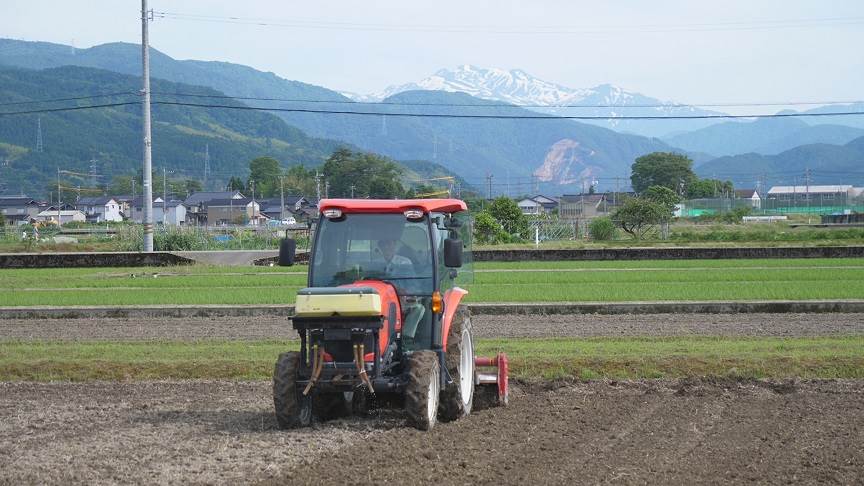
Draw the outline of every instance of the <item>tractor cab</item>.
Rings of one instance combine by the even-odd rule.
[[[471,226],[465,203],[456,199],[383,200],[325,199],[319,203],[320,216],[309,260],[308,287],[298,292],[292,324],[300,335],[301,347],[299,353],[282,353],[274,374],[274,401],[280,426],[307,425],[314,413],[323,419],[335,409],[346,409],[348,399],[356,410],[366,398],[379,393],[404,395],[406,412],[418,428],[430,429],[439,414],[449,421],[470,412],[477,378],[469,314],[461,300],[468,292],[461,287],[473,279],[471,251]],[[280,256],[280,261],[293,261],[293,256]]]

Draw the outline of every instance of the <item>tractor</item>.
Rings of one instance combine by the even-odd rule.
[[[322,421],[341,414],[366,412],[371,401],[401,403],[411,424],[421,430],[431,430],[438,421],[452,421],[472,412],[476,386],[498,404],[508,403],[507,358],[502,352],[493,358],[475,358],[470,311],[461,301],[468,292],[459,286],[473,277],[471,251],[471,226],[465,202],[455,199],[381,200],[348,199],[322,199],[319,204],[319,216],[309,256],[308,287],[298,291],[292,325],[299,334],[300,351],[281,353],[275,366],[273,381],[274,406],[278,423],[282,429],[309,426],[315,416]],[[293,264],[296,245],[293,240],[284,240],[280,248],[280,264]]]

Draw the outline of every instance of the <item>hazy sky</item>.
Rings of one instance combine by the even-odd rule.
[[[151,45],[175,58],[230,61],[277,73],[281,76],[335,89],[366,93],[379,91],[389,85],[418,80],[442,68],[468,63],[486,67],[519,68],[541,78],[578,89],[608,82],[658,98],[691,103],[754,101],[846,100],[864,98],[864,1],[858,0],[610,1],[540,0],[332,1],[247,0],[243,1],[149,0],[154,11],[260,19],[271,26],[158,18],[151,26]],[[140,0],[1,0],[0,37],[58,42],[81,48],[112,41],[140,42]]]

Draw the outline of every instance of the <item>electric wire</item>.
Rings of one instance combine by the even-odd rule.
[[[698,119],[747,119],[846,116],[857,116],[864,115],[864,111],[852,111],[821,113],[809,113],[803,112],[787,113],[734,115],[729,114],[681,115],[623,115],[619,116],[599,115],[507,115],[485,114],[430,113],[385,112],[293,108],[271,107],[261,107],[242,105],[208,104],[158,100],[151,103],[153,105],[254,111],[302,113],[332,115],[381,116],[420,118],[525,120],[559,120],[563,119],[578,120],[675,120]],[[8,116],[60,112],[137,105],[141,102],[119,102],[105,104],[43,109],[9,112],[0,112],[0,116]]]
[[[328,21],[313,19],[280,19],[194,14],[165,11],[153,11],[154,18],[185,21],[260,26],[328,30],[360,31],[404,32],[471,33],[530,35],[575,35],[596,34],[698,32],[767,30],[795,28],[856,25],[864,22],[864,17],[837,17],[806,19],[787,19],[719,22],[711,23],[673,25],[669,24],[587,26],[578,27],[563,25],[522,27],[494,25],[463,25],[393,24]]]
[[[385,101],[332,100],[310,99],[215,95],[153,91],[153,96],[166,96],[221,99],[233,99],[247,101],[272,101],[296,103],[348,104],[361,105],[408,106],[475,107],[479,108],[492,107],[530,108],[614,108],[618,109],[641,108],[676,108],[699,107],[743,107],[840,105],[864,103],[864,100],[807,101],[773,102],[751,102],[671,103],[620,105],[608,104],[522,104],[500,103],[437,103]]]

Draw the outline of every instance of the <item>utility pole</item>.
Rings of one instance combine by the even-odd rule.
[[[355,186],[353,183],[350,187],[351,195],[351,199],[354,199],[355,195]]]
[[[810,222],[810,169],[806,167],[805,172],[805,176],[806,192],[805,197],[807,209],[808,217],[808,225]]]
[[[619,177],[615,177],[615,191],[613,194],[613,207],[617,207],[617,196],[619,192],[619,183],[620,179]]]
[[[486,178],[487,180],[488,191],[488,195],[487,199],[491,201],[492,199],[492,183],[494,175],[493,177],[492,173],[488,174]]]
[[[254,225],[255,217],[255,181],[251,179],[250,178],[250,182],[252,197],[252,217],[253,223]]]
[[[584,219],[584,202],[585,184],[585,180],[586,179],[582,178],[581,183],[581,187],[582,189],[580,195],[580,219]]]
[[[152,14],[148,9],[147,0],[142,0],[141,18],[142,22],[142,76],[143,82],[142,91],[143,99],[142,108],[143,130],[143,198],[144,211],[143,228],[144,239],[143,244],[144,252],[153,252],[153,229],[152,186],[152,162],[151,117],[150,109],[151,97],[150,89],[149,40],[148,23]]]
[[[285,210],[284,187],[284,177],[280,175],[280,221],[285,221]]]
[[[319,202],[321,199],[320,173],[316,170],[315,178],[316,184],[316,197]]]
[[[130,212],[130,216],[134,223],[134,219],[135,197],[135,177],[134,174],[131,180],[131,188],[132,192],[131,197]]]
[[[61,194],[60,173],[60,169],[58,165],[57,174],[57,192],[58,196],[57,203],[57,213],[58,219],[57,217],[58,228],[61,224]]]
[[[163,219],[162,217],[163,229],[166,225],[167,201],[167,176],[166,167],[163,166]]]
[[[329,189],[330,185],[329,181],[325,180],[325,198],[329,198]]]

